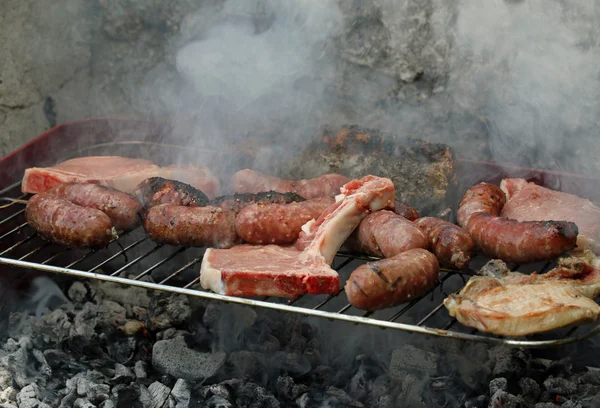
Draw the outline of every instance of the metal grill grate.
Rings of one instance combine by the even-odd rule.
[[[473,272],[460,272],[442,268],[438,283],[428,294],[398,307],[374,312],[366,312],[355,309],[347,301],[343,293],[343,284],[353,270],[362,263],[375,258],[339,252],[332,266],[340,274],[342,289],[334,295],[306,295],[291,300],[275,298],[240,298],[221,295],[205,291],[199,286],[199,269],[204,250],[200,248],[175,247],[155,243],[147,238],[142,228],[122,234],[105,249],[89,250],[68,249],[42,240],[28,225],[24,216],[24,204],[28,196],[20,195],[20,182],[0,192],[0,263],[30,271],[49,272],[123,284],[245,305],[307,315],[416,333],[518,347],[538,348],[562,345],[587,339],[600,332],[600,325],[558,330],[546,334],[516,339],[504,338],[487,334],[465,327],[449,316],[442,302],[447,295],[461,289]],[[531,266],[532,270],[543,271],[553,267],[551,263]],[[485,263],[487,259],[476,259],[471,263],[474,270]]]

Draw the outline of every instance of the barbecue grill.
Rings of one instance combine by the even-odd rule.
[[[199,283],[199,269],[204,250],[199,248],[174,247],[155,243],[145,236],[142,228],[123,234],[103,250],[86,250],[68,249],[42,240],[24,221],[24,204],[30,196],[21,194],[20,181],[26,167],[53,165],[69,158],[94,155],[117,155],[149,159],[161,165],[177,162],[202,162],[213,168],[224,164],[216,151],[161,143],[171,130],[168,124],[135,119],[101,118],[83,120],[59,125],[0,160],[0,262],[23,273],[48,272],[169,292],[232,303],[342,321],[359,325],[364,324],[425,335],[446,337],[515,347],[538,348],[563,345],[587,339],[600,332],[600,324],[569,328],[517,339],[494,336],[465,327],[449,316],[442,302],[447,295],[461,289],[476,269],[488,260],[483,258],[474,259],[470,271],[458,271],[442,268],[438,283],[427,295],[399,307],[373,312],[366,312],[355,309],[346,301],[343,289],[338,294],[317,296],[307,295],[291,300],[275,298],[240,298],[221,295],[201,290]],[[548,187],[579,195],[600,202],[600,179],[577,175],[458,159],[457,164],[457,187],[452,193],[452,202],[457,203],[466,189],[481,181],[497,183],[504,177],[523,177]],[[343,283],[358,265],[376,258],[340,252],[333,263]],[[553,266],[553,262],[524,266],[512,265],[512,270],[545,272]],[[154,281],[147,279],[150,275],[160,277]]]

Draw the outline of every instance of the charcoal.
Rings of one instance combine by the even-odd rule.
[[[576,394],[580,397],[590,397],[600,393],[600,386],[591,384],[584,383],[582,384],[578,384],[577,386],[577,390]]]
[[[33,341],[36,347],[41,348],[53,347],[59,344],[68,337],[72,325],[65,310],[61,309],[57,309],[42,316],[33,327],[32,336]]]
[[[583,378],[584,381],[595,385],[600,385],[600,370],[594,369],[593,370],[589,370],[584,373]]]
[[[215,375],[223,365],[225,361],[226,354],[222,352],[208,353],[203,353],[189,348],[182,337],[178,337],[174,339],[158,341],[154,345],[152,352],[152,363],[155,368],[163,373],[168,374],[176,378],[182,378],[188,381],[196,381],[209,379]]]
[[[421,407],[425,407],[426,405],[423,399],[425,392],[423,385],[423,381],[419,379],[419,378],[412,374],[407,374],[402,380],[402,386],[401,391],[397,397],[396,403],[400,406]]]
[[[124,364],[128,362],[133,358],[136,348],[136,339],[131,337],[122,337],[120,338],[113,338],[109,343],[107,347],[108,354],[111,359],[119,363]]]
[[[495,394],[498,391],[507,391],[508,389],[508,383],[507,379],[502,377],[498,377],[490,381],[489,388],[490,392],[490,396]]]
[[[395,406],[395,397],[390,395],[383,395],[379,397],[374,405],[375,406],[379,408],[394,408]]]
[[[250,351],[254,351],[264,353],[268,353],[278,351],[281,347],[279,340],[271,334],[262,330],[258,332],[252,328],[249,328],[245,333],[244,338],[246,342],[246,345]]]
[[[319,350],[312,348],[306,348],[303,353],[303,356],[310,362],[311,366],[311,367],[315,367],[319,365],[321,361],[321,356]]]
[[[551,362],[548,367],[546,371],[546,375],[556,377],[568,377],[574,374],[577,369],[569,357],[563,359]]]
[[[320,365],[310,372],[310,381],[316,385],[328,385],[332,384],[335,375],[335,371],[331,367],[327,366]]]
[[[557,377],[550,377],[545,380],[543,384],[546,390],[552,394],[561,395],[571,395],[577,391],[577,386],[572,382],[566,379]]]
[[[10,403],[0,403],[0,408],[20,408],[15,405]]]
[[[260,353],[250,351],[242,350],[229,353],[227,360],[227,370],[228,376],[239,377],[245,377],[255,379],[255,380],[261,378],[266,368],[266,364],[265,357]]]
[[[61,402],[60,407],[71,407],[74,403],[74,402],[78,397],[78,395],[76,389],[72,389],[62,398]]]
[[[118,283],[94,281],[90,283],[90,291],[94,292],[99,299],[107,299],[118,303],[124,305],[140,306],[146,308],[150,305],[150,298],[146,289],[134,286],[124,286]]]
[[[308,387],[303,384],[295,384],[293,378],[289,376],[279,376],[276,382],[276,386],[277,394],[281,397],[288,400],[294,400],[304,393],[308,391]]]
[[[518,350],[504,348],[500,346],[490,350],[490,358],[494,365],[492,373],[493,377],[504,377],[508,379],[517,378],[521,377],[526,369],[528,364],[527,363],[528,357],[522,352]]]
[[[192,311],[187,296],[172,294],[170,295],[166,295],[154,296],[151,301],[149,309],[152,316],[151,321],[153,330],[162,330],[167,328],[180,326],[190,319]]]
[[[541,388],[537,382],[531,378],[527,377],[522,377],[524,378],[519,379],[518,385],[519,385],[520,392],[524,399],[530,402],[536,402],[541,392]]]
[[[364,405],[360,402],[356,400],[349,395],[344,391],[340,389],[333,387],[327,387],[325,397],[328,403],[334,405],[340,405],[350,407],[362,408]]]
[[[237,391],[235,406],[241,408],[279,408],[280,404],[274,396],[270,392],[256,384],[250,382],[246,383],[243,383]]]
[[[148,388],[152,398],[152,402],[153,406],[158,407],[162,407],[167,400],[170,393],[170,388],[160,382],[156,381],[151,384]]]
[[[269,359],[269,363],[273,365],[274,368],[287,373],[293,376],[301,376],[307,373],[311,370],[311,363],[303,355],[298,353],[277,352]]]
[[[364,355],[360,355],[355,358],[359,365],[355,373],[350,380],[348,387],[349,392],[355,399],[361,399],[371,392],[372,384],[372,380],[382,374],[383,370],[378,367],[371,359]]]
[[[256,311],[249,307],[238,305],[228,305],[216,302],[212,302],[207,305],[203,318],[203,321],[206,326],[212,329],[217,329],[222,326],[224,322],[232,322],[239,327],[246,328],[251,326],[255,323],[257,316]]]
[[[113,390],[113,394],[116,394],[116,408],[146,408],[145,404],[141,403],[141,396],[140,387],[136,385],[126,386],[116,386]]]
[[[0,370],[7,371],[12,379],[20,388],[30,384],[35,383],[44,386],[49,377],[52,375],[52,370],[46,361],[42,352],[32,348],[32,343],[30,338],[26,337],[22,337],[19,342],[19,348],[12,353],[0,358]]]
[[[196,349],[204,351],[210,351],[211,346],[213,341],[212,335],[206,326],[199,322],[193,322],[188,326],[191,331],[193,344]]]
[[[175,408],[188,408],[190,404],[191,396],[191,389],[189,383],[182,379],[178,379],[172,389],[169,398],[169,405]]]
[[[72,284],[68,290],[67,294],[69,299],[76,304],[83,304],[87,300],[88,294],[88,289],[81,281],[77,281]]]
[[[227,400],[232,400],[233,388],[226,384],[222,383],[220,384],[216,384],[205,386],[200,389],[198,393],[202,398],[206,399],[212,396],[218,396],[223,398]]]
[[[600,394],[596,394],[595,396],[584,398],[581,399],[580,402],[583,408],[596,408],[600,406]]]
[[[112,400],[108,400],[103,402],[97,407],[100,408],[114,408],[116,407],[113,401]]]
[[[489,398],[485,395],[481,395],[477,397],[467,400],[464,405],[464,408],[487,408],[488,406],[488,402]]]
[[[493,408],[497,407],[508,408],[525,408],[525,402],[522,397],[511,394],[505,391],[499,390],[490,397],[489,407]]]
[[[211,397],[205,402],[205,404],[206,408],[233,408],[234,406],[233,404],[226,399],[222,397],[215,395]]]
[[[9,386],[4,388],[0,391],[0,403],[14,402],[17,398],[17,392],[13,387]]]
[[[131,382],[135,377],[131,370],[125,366],[121,364],[117,363],[115,366],[115,370],[114,377],[109,382],[114,385],[122,383],[127,384]]]
[[[433,353],[424,351],[408,344],[399,349],[393,350],[389,365],[390,375],[394,378],[400,380],[405,377],[407,372],[421,372],[431,374],[435,374],[438,370],[438,356]]]
[[[138,380],[147,378],[147,363],[143,361],[137,361],[134,366],[134,371],[135,375]]]
[[[79,398],[74,402],[73,407],[74,408],[96,408],[96,406],[89,401],[85,399],[81,398]]]
[[[551,402],[542,402],[540,403],[536,403],[534,406],[534,408],[553,408],[558,407],[560,406]]]
[[[583,408],[581,403],[571,400],[564,400],[563,402],[562,400],[561,408]]]

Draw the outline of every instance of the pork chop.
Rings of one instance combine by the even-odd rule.
[[[367,176],[359,180],[352,180],[342,187],[338,202],[329,207],[329,212],[315,229],[310,231],[311,241],[302,251],[292,247],[284,247],[272,245],[260,246],[241,245],[228,249],[207,249],[200,268],[200,281],[203,288],[221,294],[236,296],[262,296],[295,297],[305,293],[316,294],[330,294],[339,292],[339,275],[330,266],[338,250],[364,217],[371,212],[394,207],[394,186],[390,179]]]
[[[600,293],[600,275],[599,271],[580,259],[567,259],[557,268],[545,274],[535,274],[527,275],[509,271],[501,261],[491,261],[494,265],[482,268],[483,276],[472,277],[458,295],[451,295],[443,302],[450,314],[463,324],[482,331],[507,336],[522,336],[546,331],[576,324],[582,324],[597,321],[600,317],[600,306],[592,299]]]
[[[205,166],[174,166],[160,167],[148,160],[113,156],[91,156],[68,160],[51,167],[39,168],[30,168],[25,171],[22,186],[22,192],[35,194],[44,192],[58,184],[66,182],[93,183],[109,186],[130,194],[134,192],[138,184],[149,177],[159,177],[175,180],[189,184],[205,193],[210,199],[220,194],[220,183]]]
[[[521,221],[568,221],[573,222],[577,225],[579,232],[576,251],[590,250],[600,255],[600,208],[590,201],[574,195],[549,189],[521,179],[504,179],[500,186],[506,195],[507,201],[500,216]]]

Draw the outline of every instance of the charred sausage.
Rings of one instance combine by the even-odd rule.
[[[396,306],[417,298],[428,292],[437,282],[439,275],[439,264],[435,255],[425,249],[415,248],[399,254],[393,257],[361,265],[353,271],[345,285],[345,289],[349,302],[358,309],[372,311]]]
[[[368,215],[359,225],[345,243],[345,247],[350,250],[374,256],[389,258],[413,248],[422,248],[427,249],[429,246],[429,240],[415,224],[407,219],[391,211],[381,210]]]
[[[238,213],[244,208],[253,204],[286,204],[294,202],[302,202],[307,200],[305,198],[295,193],[281,193],[273,191],[266,191],[268,192],[252,193],[241,193],[221,196],[209,201],[209,205],[215,206],[220,208]]]
[[[579,229],[575,223],[564,221],[531,221],[521,222],[499,216],[506,201],[505,194],[499,187],[485,183],[481,183],[469,189],[462,198],[457,215],[459,225],[467,231],[477,245],[487,256],[521,264],[554,259],[565,252],[575,248]]]
[[[173,180],[166,179],[159,177],[153,177],[145,180],[138,185],[134,194],[141,203],[143,207],[147,209],[154,206],[162,204],[167,204],[184,206],[199,207],[208,205],[208,197],[201,191],[188,184]]]
[[[145,215],[143,225],[148,237],[157,242],[179,246],[208,247],[229,248],[239,243],[235,228],[235,213],[210,206],[202,207],[190,207],[164,204],[149,208]]]
[[[397,214],[409,220],[409,221],[413,221],[417,220],[420,216],[417,210],[409,205],[405,203],[395,199],[394,207],[393,211]]]
[[[458,226],[448,221],[432,217],[424,217],[417,220],[415,223],[428,238],[430,243],[430,247],[433,251],[442,265],[463,269],[469,264],[474,252],[475,244],[469,234]]]
[[[339,174],[327,174],[316,178],[305,180],[288,180],[279,178],[248,169],[237,171],[233,176],[232,181],[232,188],[235,193],[258,193],[268,191],[274,191],[283,193],[290,192],[296,193],[307,199],[323,197],[333,197],[340,194],[340,188],[345,184],[350,181],[350,178]]]
[[[124,231],[132,229],[139,225],[141,218],[141,214],[142,208],[140,204],[135,198],[128,194],[112,188],[95,184],[79,183],[62,183],[49,190],[45,193],[68,201],[79,206],[97,209],[103,212],[110,218],[115,229]]]
[[[294,243],[298,238],[303,225],[313,219],[317,219],[334,202],[333,198],[324,197],[300,202],[284,204],[251,204],[240,211],[236,218],[236,230],[239,237],[250,244],[267,244],[286,245]]]
[[[110,217],[98,209],[79,206],[69,201],[43,192],[30,198],[25,209],[25,216],[28,223],[42,238],[70,247],[77,247],[98,249],[107,246],[113,237],[114,233]]]

